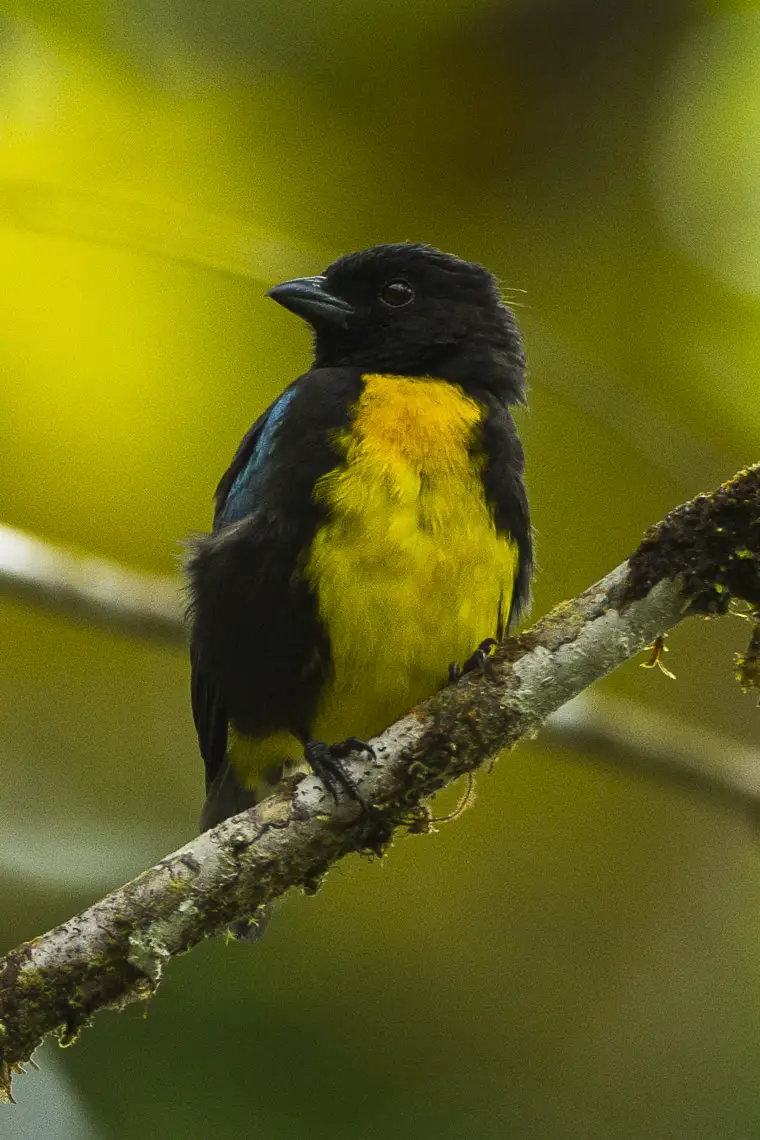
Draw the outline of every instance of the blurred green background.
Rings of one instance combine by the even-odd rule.
[[[530,361],[531,411],[520,414],[539,549],[535,615],[615,566],[669,508],[760,456],[760,4],[727,0],[354,0],[34,0],[0,6],[0,521],[152,571],[176,572],[183,535],[209,526],[211,490],[247,425],[308,361],[308,333],[262,295],[279,278],[321,269],[334,255],[378,241],[420,239],[488,264],[517,299]],[[151,1007],[100,1016],[72,1050],[44,1047],[40,1070],[16,1081],[17,1108],[2,1110],[0,1135],[11,1140],[406,1138],[537,1140],[756,1140],[760,1123],[760,831],[724,804],[538,740],[479,778],[476,807],[431,838],[401,840],[381,864],[353,858],[336,870],[316,899],[289,898],[258,948],[209,943],[173,965]],[[185,841],[195,832],[203,781],[189,711],[185,654],[77,625],[8,600],[0,605],[0,950],[41,932]],[[760,712],[732,681],[732,655],[746,640],[742,621],[682,626],[669,641],[675,681],[630,665],[600,688],[754,745]]]

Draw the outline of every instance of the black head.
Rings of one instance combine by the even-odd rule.
[[[423,244],[379,245],[339,258],[319,277],[295,279],[274,287],[268,295],[309,322],[315,333],[315,366],[354,366],[370,371],[432,376],[450,380],[471,388],[485,388],[511,403],[524,399],[524,359],[519,332],[513,315],[502,301],[496,281],[489,270]]]

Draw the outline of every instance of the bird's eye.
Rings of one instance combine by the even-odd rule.
[[[381,287],[379,294],[380,300],[386,305],[390,307],[402,307],[411,303],[414,298],[414,291],[407,281],[399,279],[388,282]]]

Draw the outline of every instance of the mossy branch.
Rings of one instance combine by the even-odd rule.
[[[201,836],[74,918],[9,953],[0,963],[0,1097],[11,1098],[11,1074],[21,1068],[48,1033],[70,1042],[96,1011],[149,997],[155,991],[167,961],[294,887],[313,892],[331,865],[351,851],[382,853],[398,829],[426,830],[428,817],[423,803],[440,788],[537,732],[548,716],[591,684],[657,640],[689,614],[723,614],[736,598],[760,608],[760,466],[745,470],[713,492],[682,505],[646,534],[640,548],[624,563],[572,601],[564,602],[523,634],[500,645],[483,675],[469,675],[421,705],[375,740],[376,760],[355,756],[349,766],[366,799],[377,805],[376,814],[366,819],[347,798],[334,804],[317,778],[307,777],[285,783],[270,799]],[[742,665],[744,683],[752,683],[757,672],[749,650]]]

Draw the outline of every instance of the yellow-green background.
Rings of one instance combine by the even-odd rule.
[[[335,254],[381,240],[421,239],[487,263],[519,302],[530,362],[531,409],[520,414],[538,542],[535,614],[586,585],[622,559],[666,509],[760,456],[760,5],[736,0],[424,0],[43,0],[0,7],[0,521],[152,571],[175,571],[184,535],[209,525],[211,490],[247,425],[308,359],[308,332],[262,296],[278,278],[318,270]],[[476,807],[432,838],[402,840],[382,864],[348,860],[315,899],[291,898],[258,948],[209,943],[173,965],[150,1008],[103,1015],[68,1053],[46,1045],[37,1072],[16,1081],[18,1108],[2,1110],[0,1134],[13,1140],[240,1139],[750,1140],[760,1137],[760,832],[727,806],[537,741],[479,778]],[[202,794],[183,652],[132,643],[7,601],[0,603],[0,950],[48,928],[193,835]],[[732,619],[678,630],[668,660],[678,680],[629,666],[603,687],[753,745],[760,713],[730,677],[746,628]]]

